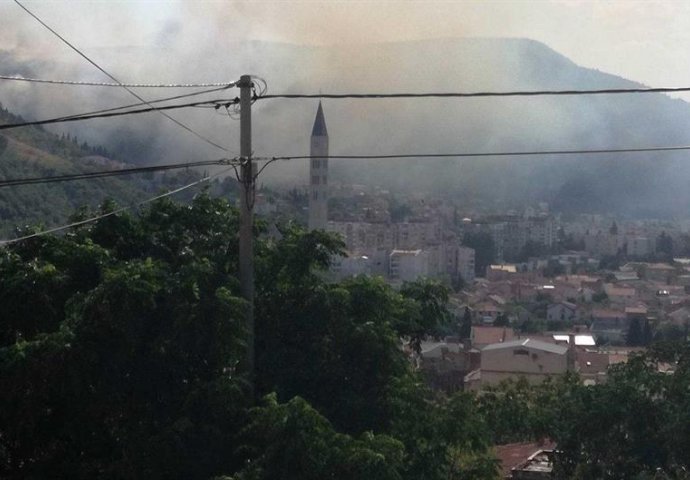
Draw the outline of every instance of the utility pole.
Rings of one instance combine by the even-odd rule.
[[[247,304],[246,315],[247,341],[247,366],[248,378],[252,396],[254,395],[255,370],[255,340],[254,307],[253,230],[253,209],[255,198],[255,180],[252,166],[251,117],[252,90],[253,84],[250,75],[242,75],[238,85],[240,89],[240,154],[241,158],[240,175],[241,183],[240,208],[239,249],[239,276],[241,293]]]

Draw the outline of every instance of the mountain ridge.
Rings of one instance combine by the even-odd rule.
[[[638,94],[514,98],[323,101],[331,142],[331,154],[376,154],[429,152],[433,153],[624,148],[690,144],[690,103],[661,94]],[[166,64],[167,73],[192,82],[228,63],[222,46],[232,46],[233,61],[223,77],[236,78],[242,73],[255,72],[269,81],[269,93],[349,92],[494,91],[512,90],[639,88],[644,84],[579,65],[541,42],[529,39],[473,38],[380,43],[371,45],[301,46],[263,42],[228,42],[185,61],[185,69],[177,72]],[[469,204],[493,205],[497,208],[546,201],[560,211],[606,212],[638,216],[683,216],[690,210],[690,194],[685,186],[690,179],[690,171],[683,153],[652,153],[642,154],[566,157],[496,158],[435,161],[430,168],[428,160],[332,162],[331,180],[335,182],[376,184],[387,188],[449,194]],[[166,120],[153,117],[78,127],[87,138],[100,138],[107,148],[136,164],[201,153],[203,145],[163,124]],[[309,138],[317,101],[266,100],[255,103],[253,116],[254,150],[259,156],[302,155],[308,152]],[[277,162],[264,172],[264,182],[289,186],[307,184],[307,162]],[[145,68],[157,68],[158,49],[141,49],[138,58],[131,50],[111,62],[132,67],[129,78],[152,78]],[[185,112],[183,118],[215,138],[227,138],[228,125],[204,112]],[[35,111],[42,100],[36,99],[26,110]],[[166,47],[166,59],[176,50]],[[237,131],[237,124],[230,123],[230,131]]]

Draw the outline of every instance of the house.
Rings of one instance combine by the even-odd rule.
[[[505,380],[523,377],[533,384],[538,384],[550,376],[563,374],[569,370],[573,370],[575,366],[574,349],[564,346],[527,338],[487,345],[481,351],[481,355],[479,379],[475,384],[469,385],[469,389],[477,389],[492,385],[496,385]]]
[[[576,355],[577,367],[578,372],[585,385],[594,385],[606,382],[607,371],[610,364],[609,354],[585,349],[577,349]]]
[[[471,332],[471,343],[472,347],[480,350],[486,346],[492,344],[505,342],[514,340],[516,337],[514,330],[508,327],[478,326],[473,326]]]
[[[433,343],[423,343],[419,363],[419,367],[431,388],[444,391],[450,394],[462,389],[464,376],[479,364],[479,352],[475,350],[474,352],[465,349],[463,344],[455,342],[435,342]]]
[[[579,318],[577,305],[566,301],[562,302],[547,305],[547,320],[554,321],[563,321],[574,322],[578,320]]]
[[[690,309],[686,307],[680,307],[667,315],[670,321],[675,325],[683,327],[690,324]]]
[[[551,478],[552,466],[553,461],[552,457],[555,447],[553,442],[546,441],[542,442],[526,442],[501,445],[494,447],[495,454],[499,462],[502,479],[547,479]]]
[[[487,267],[486,272],[486,278],[490,281],[497,281],[507,279],[512,275],[516,275],[517,271],[516,265],[508,264],[501,264],[499,265],[491,265]]]
[[[644,277],[649,280],[666,283],[667,284],[671,283],[675,275],[675,267],[662,263],[651,263],[647,264],[643,264]]]
[[[629,328],[630,318],[623,311],[604,309],[594,309],[591,314],[591,325],[590,329],[593,334],[606,340],[616,343],[624,342]]]
[[[631,287],[624,287],[617,284],[604,284],[604,291],[607,295],[611,303],[621,304],[625,305],[635,301],[636,297],[636,290]]]
[[[474,307],[476,318],[483,323],[490,325],[494,323],[498,316],[504,313],[505,309],[490,302],[485,302],[478,304]]]

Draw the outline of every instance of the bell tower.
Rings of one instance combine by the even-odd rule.
[[[315,229],[325,229],[328,221],[328,168],[329,140],[322,105],[320,101],[318,107],[312,131],[310,146],[310,166],[309,170],[310,174],[309,191],[309,220],[308,225],[310,230]]]

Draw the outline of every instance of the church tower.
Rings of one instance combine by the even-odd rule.
[[[310,154],[310,169],[309,208],[309,229],[325,229],[328,221],[328,211],[327,207],[328,199],[328,168],[329,140],[321,102],[319,102],[318,108],[311,135]]]

